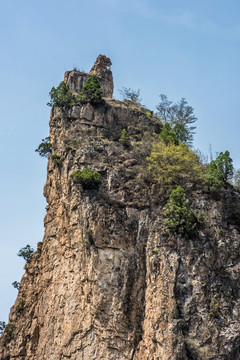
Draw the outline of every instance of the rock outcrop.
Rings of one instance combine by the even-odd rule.
[[[198,188],[191,186],[191,206],[202,211],[205,218],[204,226],[198,236],[188,239],[178,236],[166,236],[163,230],[163,214],[165,203],[158,196],[155,189],[144,177],[145,160],[150,148],[151,139],[157,138],[161,128],[160,121],[141,108],[108,98],[105,103],[94,107],[90,105],[74,106],[67,111],[52,108],[50,122],[50,137],[52,145],[52,152],[61,158],[57,161],[49,155],[47,175],[44,193],[48,202],[43,243],[39,243],[37,250],[25,267],[26,271],[21,281],[18,297],[9,315],[9,328],[0,338],[0,360],[7,360],[157,360],[212,359],[221,360],[240,360],[240,328],[239,324],[240,304],[239,295],[240,261],[239,207],[240,195],[232,186],[225,186],[217,201]],[[99,172],[104,180],[98,189],[86,189],[70,180],[71,173],[87,167]],[[118,142],[122,129],[127,129],[129,137],[138,145],[124,146]],[[97,75],[97,62],[91,71]]]
[[[101,85],[103,92],[103,96],[108,98],[112,98],[113,92],[113,80],[112,73],[110,67],[112,64],[110,59],[103,55],[99,55],[89,73],[81,72],[82,71],[73,70],[65,72],[64,81],[69,85],[70,89],[74,94],[79,94],[90,75],[96,75]]]
[[[99,80],[104,93],[106,97],[112,98],[113,90],[113,80],[112,73],[110,69],[110,67],[112,64],[110,59],[103,55],[99,55],[90,71],[89,75],[95,75],[97,76]]]

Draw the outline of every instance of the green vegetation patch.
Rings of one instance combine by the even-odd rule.
[[[70,175],[70,177],[74,183],[76,183],[81,184],[84,189],[96,189],[99,187],[103,180],[103,178],[99,172],[91,170],[92,169],[86,168],[82,170],[77,170],[77,171]]]
[[[29,245],[26,245],[26,246],[20,249],[17,255],[20,257],[23,257],[26,262],[28,263],[30,261],[31,257],[33,254],[35,250]]]
[[[47,156],[51,153],[52,147],[52,146],[50,142],[50,138],[48,137],[44,138],[46,139],[42,139],[42,141],[38,147],[35,151],[38,152],[41,157],[49,157]]]
[[[16,281],[15,280],[12,284],[14,288],[17,288],[15,289],[19,290],[20,282]]]
[[[69,87],[70,86],[63,81],[62,81],[57,88],[53,87],[49,93],[50,97],[50,101],[46,104],[49,106],[56,106],[62,109],[71,107],[71,106],[75,104],[75,97],[72,93]]]
[[[225,184],[227,180],[231,179],[233,176],[234,171],[229,151],[225,151],[224,153],[222,152],[218,155],[216,159],[211,161],[206,167],[204,174],[204,184],[205,188],[208,192],[213,194],[217,194],[221,188]]]
[[[6,327],[6,323],[4,321],[0,321],[0,335],[3,333]]]
[[[160,185],[161,190],[167,190],[171,189],[175,186],[187,184],[185,183],[189,182],[193,182],[197,180],[202,178],[203,171],[198,156],[184,144],[180,144],[177,146],[171,141],[167,146],[164,142],[160,141],[152,145],[152,150],[150,156],[146,158],[148,162],[148,172],[150,177]]]
[[[76,102],[84,103],[88,103],[89,102],[92,104],[99,104],[104,102],[103,97],[103,91],[97,78],[94,74],[88,78],[88,79],[84,85],[81,92],[80,93],[76,98]]]
[[[158,255],[158,249],[152,248],[154,249],[150,249],[150,251],[151,253],[156,255],[157,253]]]
[[[164,145],[169,145],[171,143],[175,145],[179,145],[179,140],[174,130],[172,130],[171,125],[169,123],[165,123],[161,132],[159,136],[161,140],[166,144]]]
[[[20,313],[24,310],[25,304],[26,303],[24,299],[20,298],[17,306],[16,307],[16,312]]]
[[[60,164],[62,161],[62,159],[60,155],[55,154],[54,153],[51,157],[53,161],[57,163],[58,164]]]
[[[88,248],[92,245],[94,245],[94,242],[93,233],[92,229],[88,229],[86,233],[87,241],[86,239],[86,244]]]
[[[130,143],[130,140],[126,129],[123,129],[121,132],[121,136],[119,140],[119,144],[120,143],[125,147],[129,147]]]
[[[186,195],[182,187],[178,186],[176,189],[171,192],[169,201],[166,208],[164,215],[164,223],[168,232],[172,233],[176,233],[183,236],[190,237],[196,234],[197,227],[204,221],[200,213],[191,209],[186,199]]]
[[[196,122],[197,118],[194,114],[194,109],[190,106],[188,104],[185,98],[181,98],[178,103],[174,103],[171,101],[169,101],[167,96],[161,93],[160,97],[161,101],[157,106],[157,114],[161,120],[165,123],[169,123],[172,129],[175,133],[180,143],[189,144],[187,145],[191,146],[193,139],[194,131],[196,127],[192,125]]]

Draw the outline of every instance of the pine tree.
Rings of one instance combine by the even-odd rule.
[[[103,97],[103,91],[97,78],[95,75],[91,75],[86,82],[83,87],[82,90],[76,99],[76,102],[84,103],[88,103],[89,102],[92,104],[99,104],[104,102]]]

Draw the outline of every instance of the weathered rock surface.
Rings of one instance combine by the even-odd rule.
[[[239,210],[240,194],[230,186],[224,189],[216,201],[196,188],[191,189],[192,208],[201,209],[205,217],[205,224],[199,235],[192,239],[163,235],[163,211],[165,203],[155,195],[156,191],[141,176],[149,149],[148,138],[157,136],[161,128],[158,120],[146,115],[145,111],[118,101],[108,100],[106,104],[96,107],[88,105],[76,106],[63,113],[58,108],[52,109],[50,123],[50,137],[54,153],[62,157],[59,163],[49,157],[47,177],[44,193],[48,202],[43,243],[38,243],[38,249],[26,267],[16,302],[10,312],[9,323],[14,325],[13,331],[3,333],[0,342],[0,360],[7,360],[111,360],[172,360],[197,359],[240,360],[240,327],[239,323],[240,305],[239,294],[240,260]],[[99,189],[87,190],[68,180],[73,172],[88,167],[100,172],[105,179]],[[142,147],[124,147],[117,141],[124,127],[133,140],[147,139]],[[22,299],[26,302],[22,311],[17,311],[17,306]],[[92,240],[87,236],[91,228]]]
[[[64,81],[69,85],[70,89],[74,94],[79,94],[82,89],[84,85],[88,78],[92,75],[96,75],[100,83],[101,87],[103,91],[103,96],[108,98],[112,98],[113,92],[113,80],[112,73],[110,67],[112,64],[110,59],[103,55],[99,55],[89,73],[81,72],[82,71],[73,70],[65,72],[64,77]]]
[[[113,90],[113,80],[112,73],[110,69],[111,64],[112,66],[111,60],[107,57],[103,55],[99,55],[90,71],[89,75],[95,75],[97,76],[99,80],[104,93],[106,97],[112,98]]]

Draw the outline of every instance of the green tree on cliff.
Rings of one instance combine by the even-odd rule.
[[[229,151],[225,151],[224,153],[222,152],[218,155],[216,159],[211,161],[206,167],[204,174],[204,184],[208,191],[214,194],[217,194],[226,181],[232,178],[233,176],[234,169],[232,163],[232,159],[231,159]]]
[[[198,225],[203,221],[200,213],[197,212],[191,209],[187,201],[185,192],[181,186],[179,186],[171,192],[169,201],[166,208],[164,215],[164,223],[167,229],[167,232],[174,233],[185,236],[189,237],[195,234]]]
[[[165,123],[169,123],[172,129],[175,133],[180,143],[184,143],[190,145],[192,144],[193,139],[194,131],[196,127],[191,125],[196,122],[197,118],[194,114],[193,110],[195,110],[190,106],[189,106],[185,98],[180,99],[179,103],[174,103],[171,101],[169,101],[167,95],[161,94],[160,96],[161,102],[156,106],[157,110],[157,114],[161,120]]]
[[[26,245],[26,246],[20,249],[17,255],[24,258],[24,260],[28,263],[30,261],[31,257],[34,252],[34,250],[30,245]]]
[[[70,106],[74,105],[75,100],[75,96],[72,93],[69,87],[70,86],[63,81],[62,81],[57,88],[52,87],[51,91],[49,93],[51,99],[50,100],[47,105],[50,106],[56,106],[61,108],[61,109],[70,107]]]
[[[50,138],[48,137],[44,138],[46,139],[42,139],[42,141],[39,145],[37,149],[36,148],[35,152],[38,152],[41,157],[49,157],[47,156],[51,153],[52,149],[52,146],[50,142]]]
[[[104,102],[103,97],[103,91],[97,78],[95,75],[91,75],[86,82],[83,87],[80,93],[76,98],[76,102],[84,103],[88,103],[89,102],[92,104],[99,104]]]
[[[146,158],[148,162],[148,171],[153,180],[157,182],[162,190],[167,190],[171,189],[175,186],[181,185],[184,186],[188,182],[195,181],[202,178],[202,166],[197,155],[184,144],[180,144],[177,146],[171,141],[167,146],[164,142],[160,141],[153,144],[152,149],[150,156]]]
[[[227,151],[223,152],[225,153],[221,152],[220,153],[214,162],[216,167],[221,174],[224,181],[228,181],[227,180],[232,178],[233,176],[233,166],[229,151]]]

